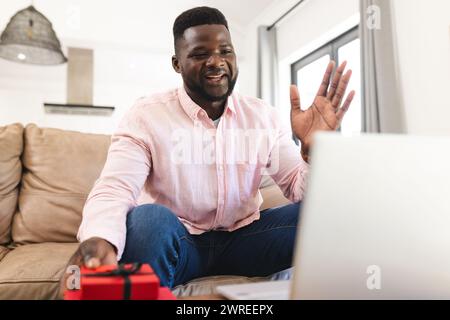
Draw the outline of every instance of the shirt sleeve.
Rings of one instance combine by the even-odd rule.
[[[128,212],[135,207],[142,188],[150,172],[151,166],[151,155],[145,125],[135,106],[126,114],[112,138],[105,165],[88,197],[83,210],[82,222],[78,231],[77,238],[80,242],[93,237],[100,237],[110,242],[116,247],[119,261],[125,247],[126,233],[126,217]]]
[[[274,132],[276,132],[275,142],[270,155],[268,172],[275,182],[280,188],[286,198],[293,202],[297,202],[302,201],[304,196],[309,168],[309,165],[305,162],[301,156],[300,149],[295,143],[292,137],[292,132],[289,125],[279,120],[279,116],[277,113],[274,118],[276,119],[278,129]]]

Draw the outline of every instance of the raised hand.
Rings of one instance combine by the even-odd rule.
[[[291,123],[292,129],[297,138],[301,141],[302,149],[301,153],[304,160],[308,161],[309,151],[313,134],[318,131],[336,131],[340,126],[343,118],[350,106],[355,94],[355,90],[350,92],[343,103],[343,99],[352,74],[351,69],[344,73],[347,62],[343,62],[337,69],[330,86],[331,75],[335,66],[335,61],[331,61],[328,65],[320,87],[312,105],[306,110],[301,109],[300,97],[296,85],[290,86],[291,112]]]

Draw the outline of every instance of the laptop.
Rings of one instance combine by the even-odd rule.
[[[307,192],[301,212],[294,256],[293,274],[290,281],[270,282],[222,286],[217,288],[217,292],[230,299],[439,299],[450,299],[450,137],[437,137],[397,135],[366,135],[347,137],[332,133],[319,133],[315,139]]]

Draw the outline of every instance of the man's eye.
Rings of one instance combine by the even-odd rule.
[[[228,50],[224,50],[223,49],[222,54],[232,54],[233,52],[233,51],[229,49]]]
[[[207,54],[205,53],[195,53],[197,54],[193,54],[192,57],[197,58],[206,58],[207,56]]]

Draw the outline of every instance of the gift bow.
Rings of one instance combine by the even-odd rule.
[[[127,264],[119,264],[117,268],[110,271],[94,273],[90,274],[86,274],[83,276],[90,277],[103,277],[116,276],[120,276],[124,277],[124,300],[129,300],[131,295],[131,282],[129,276],[137,273],[141,270],[142,263],[134,263],[129,267],[127,267]],[[152,273],[144,273],[143,275],[154,274]]]

